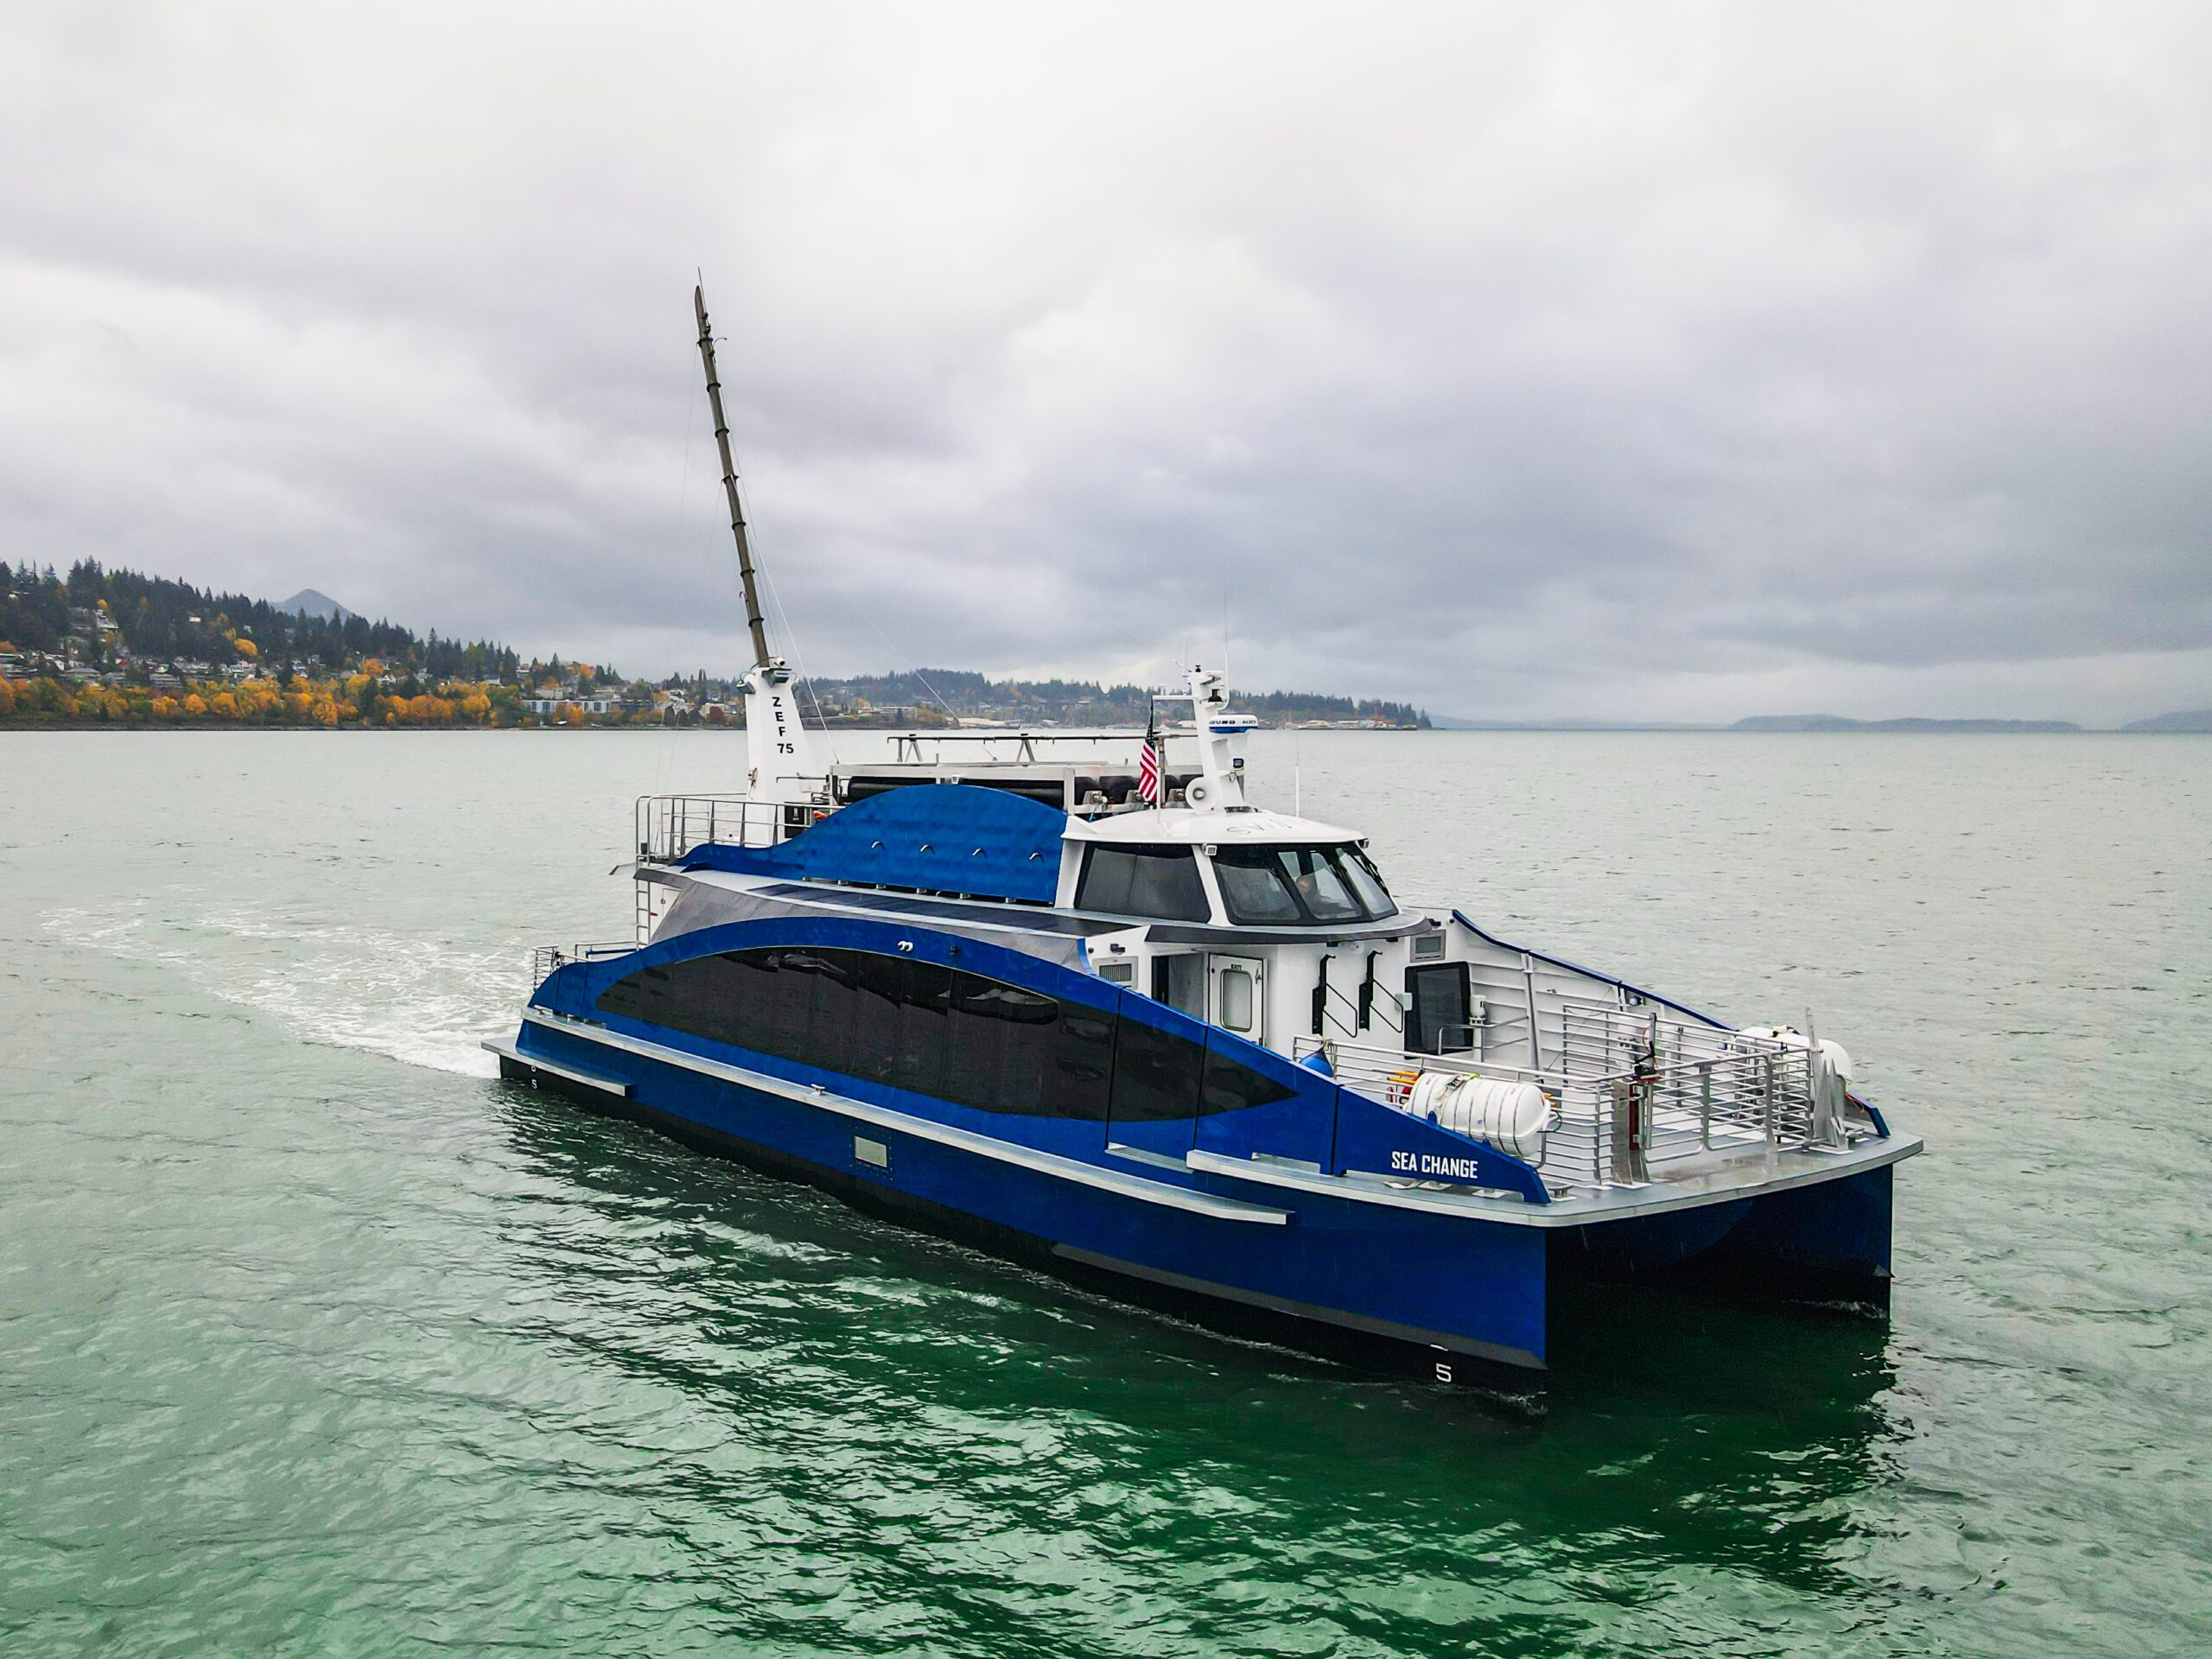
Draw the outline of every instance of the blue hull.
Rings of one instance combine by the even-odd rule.
[[[1541,1370],[1548,1363],[1556,1281],[1657,1273],[1707,1259],[1756,1267],[1785,1291],[1818,1291],[1824,1274],[1880,1283],[1888,1274],[1889,1173],[1886,1166],[1685,1206],[1673,1199],[1585,1219],[1560,1212],[1533,1167],[1091,974],[974,938],[871,919],[777,918],[712,925],[609,959],[560,967],[538,988],[502,1068],[750,1164],[823,1186],[864,1207],[1212,1323],[1457,1382],[1491,1366]]]
[[[523,1077],[756,1168],[820,1186],[859,1206],[1103,1288],[1128,1300],[1195,1315],[1221,1328],[1291,1341],[1338,1356],[1369,1358],[1441,1381],[1458,1381],[1468,1360],[1526,1370],[1545,1366],[1547,1248],[1543,1233],[1328,1200],[1300,1202],[1294,1225],[1262,1225],[1189,1214],[1031,1172],[947,1145],[639,1056],[613,1052],[588,1039],[540,1027],[530,1028],[520,1061],[502,1061],[504,1074]],[[570,1086],[554,1072],[531,1072],[531,1058],[627,1083],[629,1098]],[[1203,1188],[1264,1207],[1281,1196],[1255,1185],[1212,1179]],[[881,1165],[862,1160],[862,1141],[881,1147]]]
[[[1550,1262],[1554,1275],[1580,1274],[1605,1281],[1693,1276],[1799,1300],[1885,1300],[1891,1276],[1891,1233],[1893,1166],[1886,1165],[1831,1181],[1642,1219],[1630,1219],[1554,1233]]]
[[[1643,1219],[1554,1230],[1478,1223],[1300,1194],[1288,1225],[1268,1225],[1189,1214],[1036,1173],[950,1145],[639,1056],[543,1025],[525,1027],[525,1044],[502,1070],[719,1154],[827,1190],[860,1208],[1215,1327],[1446,1383],[1547,1367],[1554,1284],[1718,1270],[1783,1295],[1839,1294],[1867,1302],[1887,1289],[1891,1171],[1887,1166],[1825,1185]],[[1255,1183],[1200,1177],[1198,1189],[1260,1207],[1281,1203],[1281,1192]],[[572,1084],[530,1059],[624,1083],[626,1097]]]

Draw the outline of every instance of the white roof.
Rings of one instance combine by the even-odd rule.
[[[1071,817],[1064,838],[1076,841],[1157,844],[1338,843],[1363,840],[1356,831],[1319,822],[1262,810],[1239,811],[1174,807],[1112,814],[1088,821]]]

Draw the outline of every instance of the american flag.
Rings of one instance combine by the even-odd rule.
[[[1156,808],[1161,804],[1164,792],[1163,770],[1156,723],[1148,712],[1148,726],[1140,762],[1138,790],[1141,798]]]

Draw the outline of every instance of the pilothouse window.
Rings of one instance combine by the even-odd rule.
[[[1360,847],[1350,846],[1337,849],[1343,873],[1370,916],[1378,919],[1395,914],[1398,910],[1373,862]]]
[[[1296,924],[1306,920],[1269,849],[1250,849],[1257,857],[1242,857],[1233,849],[1216,855],[1215,871],[1230,919],[1240,924]]]
[[[1358,847],[1348,843],[1336,846],[1289,847],[1223,847],[1215,853],[1215,867],[1230,920],[1240,925],[1256,925],[1383,919],[1398,912],[1373,864]]]
[[[1209,919],[1209,908],[1193,851],[1190,847],[1093,845],[1088,850],[1076,901],[1078,909],[1159,919],[1203,921]]]

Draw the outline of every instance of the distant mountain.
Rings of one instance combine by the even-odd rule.
[[[2173,712],[2126,724],[2120,729],[2126,733],[2206,734],[2212,733],[2212,709]]]
[[[1061,680],[995,680],[971,670],[918,669],[899,673],[812,681],[808,694],[827,718],[868,721],[885,715],[904,720],[903,710],[933,709],[950,717],[986,719],[1009,723],[1046,722],[1081,726],[1143,725],[1154,698],[1142,686]],[[1410,704],[1316,693],[1236,690],[1230,694],[1236,711],[1252,715],[1264,726],[1344,725],[1419,730],[1430,724],[1427,715]],[[716,685],[719,695],[730,695],[728,686]]]
[[[343,621],[351,619],[355,613],[317,590],[308,588],[272,607],[276,611],[329,620]]]
[[[1844,717],[1821,714],[1789,715],[1761,715],[1745,718],[1733,723],[1728,729],[1742,731],[1785,732],[1830,732],[1863,729],[1863,722]]]
[[[1627,732],[1647,731],[1688,731],[1708,730],[1713,728],[1693,722],[1663,721],[1637,721],[1584,718],[1561,718],[1513,720],[1473,719],[1453,716],[1433,716],[1431,723],[1436,729],[1483,731]]]
[[[2031,734],[2037,733],[2075,733],[2082,729],[2076,723],[2064,721],[2028,721],[1969,718],[1950,719],[1913,717],[1878,721],[1859,721],[1829,714],[1754,716],[1738,721],[1727,728],[1732,731],[1802,733],[1820,732]]]

